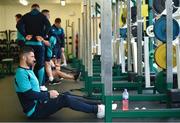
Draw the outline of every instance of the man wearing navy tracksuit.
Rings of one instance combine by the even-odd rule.
[[[45,49],[44,45],[45,39],[51,27],[49,20],[40,12],[40,8],[38,4],[33,4],[31,7],[31,12],[28,13],[24,15],[21,19],[17,24],[16,26],[18,30],[26,39],[25,45],[31,46],[34,50],[35,54],[35,57],[37,61],[35,66],[34,69],[35,74],[37,77],[39,81],[39,84],[40,86],[44,84],[45,82],[44,76],[45,74],[44,66],[45,64]]]
[[[55,21],[55,22],[52,27],[51,30],[55,35],[56,33],[56,37],[57,41],[54,49],[53,50],[53,57],[54,55],[57,60],[57,64],[61,65],[60,64],[60,62],[62,51],[64,52],[65,43],[64,38],[64,32],[63,27],[62,29],[60,23],[61,25],[61,19],[60,18],[56,18]]]
[[[39,82],[32,69],[34,65],[35,60],[34,51],[31,47],[23,47],[20,52],[19,57],[20,55],[20,64],[16,71],[15,80],[15,88],[20,102],[22,106],[23,110],[27,117],[35,119],[44,118],[45,118],[53,114],[64,107],[68,107],[74,110],[89,113],[97,113],[97,117],[99,118],[103,118],[105,114],[105,106],[103,105],[91,104],[79,99],[75,96],[68,93],[59,94],[56,90],[44,91],[40,91]]]
[[[21,33],[18,32],[20,31],[17,31],[17,37],[16,41],[21,49],[24,45],[25,41],[24,35],[23,37]],[[21,14],[17,14],[15,15],[16,21],[17,23],[22,17],[22,15]]]

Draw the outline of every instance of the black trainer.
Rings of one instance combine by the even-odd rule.
[[[74,79],[76,82],[78,78],[79,79],[81,75],[81,72],[78,72],[78,73],[74,75]]]
[[[54,85],[61,84],[61,80],[58,78],[54,78],[53,81],[49,81],[49,85]]]

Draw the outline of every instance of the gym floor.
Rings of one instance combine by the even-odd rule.
[[[25,122],[34,121],[27,118],[26,117],[22,111],[22,109],[16,94],[14,90],[13,79],[14,81],[14,76],[7,76],[7,77],[0,79],[0,122]],[[104,120],[97,119],[95,114],[90,114],[74,111],[70,109],[66,108],[64,108],[53,115],[45,119],[37,120],[43,122],[43,121],[50,122],[76,122],[101,122]],[[67,90],[83,87],[83,83],[82,82],[78,82],[66,80],[63,80],[63,83],[53,86],[48,86],[49,89],[56,89],[62,92],[63,91],[69,91]],[[166,122],[180,122],[180,119],[169,118],[163,119],[165,118],[160,119],[142,118],[135,118],[137,119],[131,118],[133,119],[115,119],[112,121],[119,122]],[[132,105],[138,106],[142,106],[142,104],[147,107],[147,105],[152,105],[149,107],[159,107],[160,105],[148,103],[149,102],[144,102],[137,104],[139,103],[133,104],[131,101],[130,103],[130,107],[131,109]],[[73,92],[76,94],[81,95],[84,93],[78,92]]]

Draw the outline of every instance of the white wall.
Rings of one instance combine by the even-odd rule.
[[[77,31],[78,18],[81,18],[81,5],[79,4],[72,4],[70,5],[66,4],[65,8],[58,4],[52,4],[48,5],[40,5],[41,11],[42,9],[46,9],[50,10],[50,21],[52,25],[56,17],[60,17],[62,20],[62,27],[65,29],[66,20],[69,19],[71,24],[72,21],[76,22],[75,23],[75,31]],[[15,24],[16,26],[15,15],[15,14],[19,13],[24,14],[30,11],[30,6],[14,5],[0,5],[0,13],[1,17],[0,22],[0,31],[3,30],[14,30],[16,29]],[[73,12],[74,14],[74,16],[70,16]]]
[[[5,18],[5,13],[4,6],[0,5],[0,17],[1,15],[0,20],[0,31],[5,30],[5,25],[4,27],[5,23],[4,25],[5,20],[6,16]]]

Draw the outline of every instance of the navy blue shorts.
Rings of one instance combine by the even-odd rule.
[[[49,62],[52,58],[54,56],[49,57],[51,56],[47,53],[49,53],[48,50],[47,46],[45,46],[45,61]]]
[[[45,57],[45,61],[49,62],[51,59],[50,57]]]
[[[53,57],[59,59],[61,58],[61,50],[60,46],[58,46],[56,45],[53,50]]]

